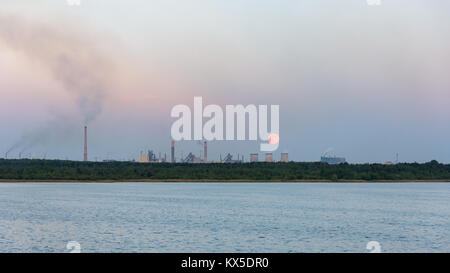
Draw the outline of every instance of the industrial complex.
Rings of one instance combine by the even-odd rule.
[[[321,157],[321,161],[322,163],[333,164],[339,164],[346,163],[346,159],[343,157],[338,157],[334,155],[331,154],[332,148],[329,148]]]
[[[200,153],[194,154],[193,152],[189,152],[185,157],[181,151],[181,156],[176,158],[175,148],[176,149],[175,141],[171,140],[170,145],[170,157],[169,159],[167,153],[155,152],[152,150],[140,150],[138,159],[132,159],[127,161],[136,161],[142,163],[242,163],[265,162],[269,163],[274,162],[280,162],[285,163],[289,162],[289,156],[287,152],[281,152],[277,157],[272,153],[269,152],[260,154],[258,153],[250,153],[247,159],[243,154],[234,155],[230,153],[220,154],[218,159],[211,159],[208,155],[208,141],[199,142],[201,145],[202,149]],[[346,158],[337,156],[330,154],[330,151],[326,151],[320,158],[320,162],[330,164],[338,164],[347,163]],[[88,130],[87,126],[84,126],[84,140],[83,161],[88,161]],[[389,165],[398,163],[398,155],[397,153],[395,162],[388,161],[383,164]],[[116,161],[108,158],[104,162]],[[8,151],[5,155],[6,160],[8,157]],[[19,159],[22,158],[19,152]],[[34,158],[34,156],[30,156],[29,158]],[[45,160],[46,153],[44,157]]]
[[[232,154],[228,153],[222,157],[222,154],[218,160],[208,160],[208,144],[205,140],[203,143],[203,153],[197,156],[194,153],[190,152],[185,157],[183,156],[177,160],[175,157],[175,142],[171,140],[171,155],[170,162],[173,163],[242,163],[246,162],[244,155],[237,154],[236,159]],[[162,157],[160,152],[158,156],[151,150],[146,151],[148,152],[141,151],[139,155],[139,162],[144,163],[161,163],[168,162],[167,159],[166,154]],[[259,157],[257,153],[251,153],[249,162],[258,162]],[[274,162],[272,153],[265,153],[265,162]],[[288,153],[281,153],[281,157],[279,162],[288,162]],[[203,157],[200,155],[203,154]]]

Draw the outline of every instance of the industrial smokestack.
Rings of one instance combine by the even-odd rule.
[[[204,161],[206,164],[207,160],[207,143],[205,140],[204,145]]]
[[[171,162],[174,163],[175,163],[175,148],[174,146],[175,142],[173,141],[171,141]]]
[[[87,126],[85,126],[84,129],[84,161],[88,161],[87,156]]]

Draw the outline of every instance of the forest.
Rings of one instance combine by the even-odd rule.
[[[15,159],[0,159],[0,180],[4,181],[13,180],[35,181],[46,180],[61,180],[94,181],[108,180],[113,181],[153,180],[172,181],[231,181],[235,180],[252,181],[394,181],[438,180],[450,181],[450,164],[441,164],[434,160],[427,163],[402,163],[390,165],[376,164],[349,164],[329,165],[325,163],[315,162],[264,163],[266,162],[229,164],[221,163],[200,164],[180,163],[148,163],[126,162],[84,162],[80,161]]]

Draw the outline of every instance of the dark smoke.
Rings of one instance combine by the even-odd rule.
[[[114,79],[113,72],[113,66],[110,59],[103,55],[95,47],[95,43],[85,35],[82,35],[69,27],[64,25],[57,25],[41,24],[37,22],[29,22],[21,18],[9,16],[0,15],[0,43],[4,44],[8,47],[19,52],[23,53],[31,59],[36,60],[51,72],[56,80],[60,82],[64,90],[73,94],[86,123],[95,120],[102,110],[102,106],[106,97],[109,84],[108,82]]]
[[[19,17],[0,15],[0,43],[26,56],[32,60],[38,61],[44,68],[48,69],[56,80],[61,83],[62,90],[71,93],[78,106],[85,124],[89,123],[94,120],[101,114],[103,105],[109,89],[110,81],[114,79],[113,66],[110,59],[101,54],[87,34],[82,34],[65,25],[52,25],[35,22],[31,22]],[[49,127],[62,122],[57,120],[44,126],[39,130],[26,134],[14,144],[7,152],[11,152],[18,149],[25,151],[40,143],[44,143],[48,138],[48,134],[59,127]]]
[[[34,148],[38,147],[46,150],[58,148],[63,148],[78,135],[80,135],[81,128],[77,122],[69,117],[60,115],[53,118],[42,126],[26,131],[6,152],[7,156],[12,158],[12,152],[16,155],[24,154]]]
[[[103,80],[93,73],[76,61],[74,57],[64,54],[57,57],[54,72],[55,78],[64,84],[65,89],[78,95],[77,98],[77,103],[84,117],[85,124],[87,124],[95,119],[101,112],[106,90],[106,85]]]

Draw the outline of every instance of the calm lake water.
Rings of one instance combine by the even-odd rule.
[[[79,183],[0,183],[0,252],[68,252],[65,245],[70,241],[77,241],[81,246],[81,252],[368,252],[365,247],[370,240],[379,242],[382,252],[450,252],[450,183],[346,184],[315,183],[311,184],[241,183],[237,184],[215,183],[142,183],[87,184]]]

